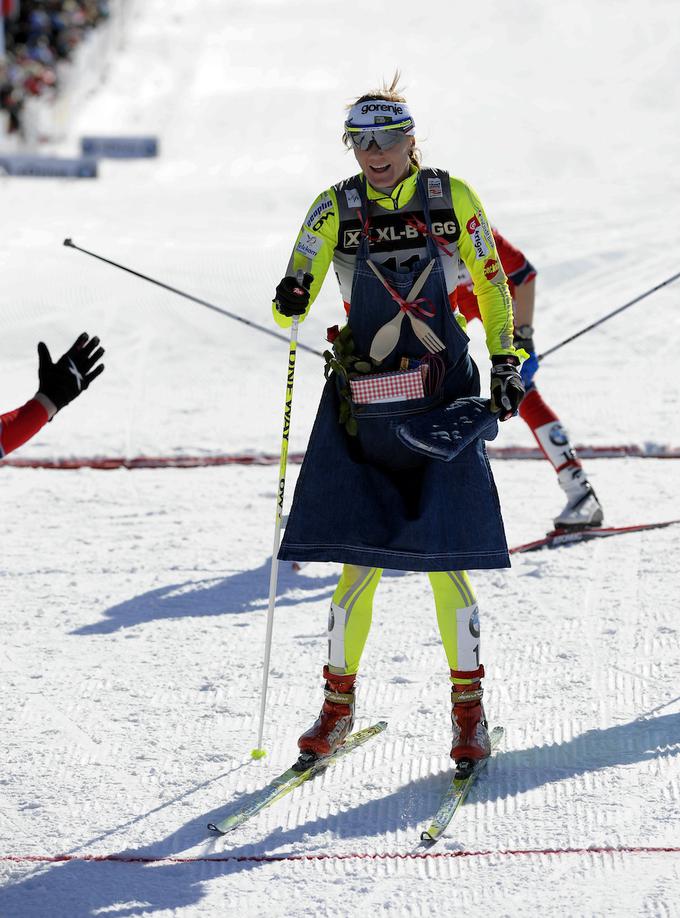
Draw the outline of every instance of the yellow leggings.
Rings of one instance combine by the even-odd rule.
[[[340,675],[357,673],[371,624],[373,599],[382,574],[382,569],[345,564],[332,600],[328,627],[329,649],[329,670]],[[428,573],[434,595],[438,624],[449,668],[458,671],[473,671],[479,667],[479,623],[476,599],[466,571],[449,571]]]

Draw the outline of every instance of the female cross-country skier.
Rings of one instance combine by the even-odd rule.
[[[78,396],[105,369],[103,364],[96,365],[104,353],[104,349],[99,346],[99,338],[83,333],[57,362],[53,363],[47,346],[41,341],[38,346],[39,362],[39,388],[36,394],[21,407],[0,416],[0,459],[23,444],[37,433],[62,408]]]
[[[390,85],[362,96],[348,110],[343,141],[353,152],[362,171],[322,192],[312,204],[297,238],[287,272],[275,290],[274,315],[280,326],[290,326],[293,315],[305,318],[332,261],[349,320],[334,342],[329,374],[295,492],[279,559],[341,562],[344,567],[330,607],[324,701],[318,720],[297,741],[303,757],[311,761],[334,752],[351,731],[354,718],[355,680],[371,621],[373,597],[384,568],[428,572],[452,685],[452,758],[463,768],[491,754],[482,698],[478,608],[467,570],[509,567],[509,559],[498,499],[482,438],[475,439],[451,463],[429,458],[403,444],[394,433],[403,421],[458,399],[480,395],[479,373],[468,352],[468,339],[450,303],[463,264],[469,271],[485,330],[491,365],[491,409],[501,421],[514,415],[524,393],[513,336],[512,302],[483,206],[467,183],[443,170],[421,167],[413,117],[397,87],[398,73]]]
[[[531,430],[540,448],[557,473],[558,482],[566,496],[566,505],[554,519],[554,526],[559,529],[573,529],[601,525],[603,518],[602,507],[569,440],[568,434],[555,413],[542,398],[533,380],[539,365],[536,357],[533,336],[536,277],[537,271],[520,250],[513,246],[496,229],[492,228],[497,252],[508,279],[508,286],[513,299],[514,320],[515,324],[514,341],[516,347],[524,349],[529,355],[522,365],[521,374],[526,390],[526,394],[519,408],[519,414]],[[452,298],[452,305],[458,308],[467,321],[481,317],[471,275],[465,269]]]

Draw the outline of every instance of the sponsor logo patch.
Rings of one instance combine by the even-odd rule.
[[[309,232],[304,232],[296,246],[296,251],[305,256],[312,259],[319,253],[322,243],[320,238]]]
[[[422,237],[416,228],[400,220],[396,222],[394,217],[389,216],[383,218],[377,217],[372,221],[369,232],[369,243],[379,251],[388,252],[404,249],[412,249],[414,240]],[[432,231],[435,235],[445,238],[448,243],[456,240],[458,233],[458,226],[454,219],[432,221]],[[345,222],[342,234],[342,248],[346,250],[357,248],[361,242],[362,228],[356,225],[348,227]],[[417,215],[422,219],[422,214]]]
[[[361,207],[361,198],[359,193],[357,189],[349,189],[345,191],[347,206],[351,208]]]
[[[475,606],[470,618],[469,623],[469,630],[471,635],[476,638],[479,638],[480,634],[479,611],[477,606]]]
[[[469,219],[466,225],[466,228],[469,235],[473,235],[480,225],[477,215],[475,215]]]
[[[495,246],[495,242],[493,238],[492,232],[489,226],[488,222],[484,216],[481,216],[481,226],[484,236],[489,247],[492,250]]]
[[[444,236],[453,236],[456,234],[457,228],[455,221],[451,220],[445,221],[432,221],[432,231],[435,235]]]
[[[443,197],[443,193],[441,179],[437,177],[430,177],[428,180],[428,198],[439,198]]]
[[[324,213],[332,208],[333,202],[327,194],[324,195],[317,205],[311,210],[305,222],[306,226],[310,228],[314,227],[314,225]]]
[[[359,246],[361,235],[361,229],[357,229],[355,230],[345,230],[343,236],[343,246],[345,249],[357,247]]]
[[[330,210],[323,213],[321,215],[311,228],[315,232],[319,232],[326,221],[332,217],[334,217],[334,211]]]
[[[370,102],[363,105],[361,109],[362,114],[366,114],[374,112],[380,112],[395,115],[401,115],[403,112],[403,107],[395,103],[385,102]]]
[[[475,249],[477,261],[485,257],[489,254],[489,247],[485,238],[485,234],[482,227],[482,224],[479,213],[473,216],[466,224],[467,232],[471,237],[473,245]]]
[[[568,437],[564,428],[560,423],[554,423],[549,430],[549,438],[552,443],[557,446],[563,446],[568,443]]]
[[[498,260],[494,258],[490,258],[485,261],[484,266],[484,273],[486,278],[491,281],[498,275],[500,266]]]

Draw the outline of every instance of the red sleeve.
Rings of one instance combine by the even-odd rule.
[[[493,227],[492,231],[501,263],[507,276],[509,290],[514,300],[515,288],[534,279],[537,273],[535,269],[520,250],[515,247]],[[479,309],[476,296],[473,292],[471,279],[468,277],[467,281],[460,284],[450,296],[450,301],[453,309],[457,306],[467,321],[480,317]]]
[[[36,434],[49,420],[48,410],[34,397],[21,407],[10,412],[0,415],[0,459],[16,449]]]
[[[494,228],[493,233],[497,248],[498,254],[512,289],[535,278],[537,272],[521,251],[512,245]]]

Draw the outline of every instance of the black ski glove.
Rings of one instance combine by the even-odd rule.
[[[54,364],[45,342],[38,343],[39,367],[39,392],[45,395],[59,410],[78,396],[105,369],[103,364],[95,365],[104,353],[98,337],[89,338],[88,333],[82,333],[67,352]]]
[[[278,311],[285,316],[290,317],[303,315],[309,305],[310,293],[310,288],[314,278],[311,274],[305,272],[301,284],[295,276],[285,276],[277,286],[274,302]]]
[[[499,414],[499,421],[505,421],[512,417],[517,410],[525,394],[525,390],[518,367],[519,363],[518,359],[512,355],[496,355],[491,357],[492,361],[490,388],[491,399],[490,410]]]

